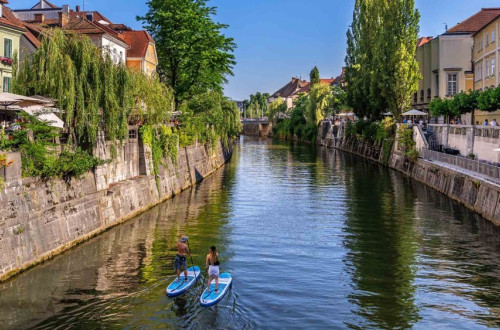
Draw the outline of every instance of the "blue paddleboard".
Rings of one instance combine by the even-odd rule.
[[[184,273],[182,271],[179,282],[177,278],[167,287],[166,292],[167,296],[174,297],[180,295],[188,290],[194,285],[197,279],[201,276],[201,272],[198,266],[188,268],[188,281],[185,281]]]
[[[211,306],[217,304],[224,296],[232,285],[232,276],[228,273],[223,273],[219,275],[219,280],[218,287],[219,291],[217,294],[215,291],[215,280],[212,281],[209,288],[205,288],[205,289],[200,298],[200,305],[206,307]]]

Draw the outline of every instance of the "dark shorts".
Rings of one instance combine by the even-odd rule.
[[[174,268],[175,271],[179,270],[184,271],[182,270],[187,270],[187,258],[186,256],[182,256],[176,255],[175,259]]]

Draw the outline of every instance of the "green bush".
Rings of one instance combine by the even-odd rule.
[[[416,143],[413,139],[413,130],[405,126],[401,126],[398,130],[398,141],[401,147],[404,156],[411,161],[414,162],[418,159],[419,153],[416,147]]]

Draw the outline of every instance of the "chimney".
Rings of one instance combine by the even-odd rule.
[[[62,11],[65,13],[69,14],[70,9],[69,6],[70,5],[63,5],[62,7]]]
[[[45,19],[45,15],[43,14],[34,14],[34,21],[37,23],[43,23]]]
[[[76,7],[76,12],[80,12],[80,7],[78,4]]]
[[[61,27],[65,27],[68,24],[69,20],[69,14],[64,12],[59,12],[59,20]]]
[[[296,77],[292,77],[292,83],[294,83],[298,80],[297,79]]]

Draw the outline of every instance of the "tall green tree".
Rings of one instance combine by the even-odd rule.
[[[315,124],[313,125],[318,125],[320,121],[324,119],[330,110],[331,102],[333,97],[330,86],[321,84],[317,84],[311,88],[309,95],[310,102],[307,113],[307,118],[309,122]]]
[[[214,21],[213,17],[217,15],[216,7],[207,6],[207,0],[151,0],[147,2],[149,9],[145,16],[138,16],[137,19],[143,22],[145,27],[155,40],[158,57],[158,72],[162,80],[173,88],[176,110],[182,102],[190,99],[194,96],[209,91],[222,92],[222,85],[227,82],[227,76],[233,74],[232,69],[236,62],[233,53],[236,45],[233,39],[225,36],[222,31],[229,26]]]
[[[420,76],[418,63],[415,56],[418,38],[420,14],[415,8],[414,0],[378,0],[374,2],[379,4],[382,25],[381,32],[378,36],[375,49],[382,50],[381,54],[376,57],[379,64],[383,64],[381,75],[376,79],[381,92],[382,97],[386,99],[389,111],[393,113],[397,119],[404,111],[408,109],[411,103],[411,97],[418,89],[418,85]]]
[[[417,90],[419,77],[418,64],[415,59],[415,53],[419,27],[419,13],[414,7],[414,0],[356,0],[353,15],[353,21],[347,33],[346,78],[347,84],[347,102],[359,117],[366,117],[372,120],[379,119],[382,113],[388,110],[398,117],[409,105],[411,101],[411,95]]]
[[[311,70],[310,75],[310,84],[311,88],[315,86],[315,85],[320,83],[320,74],[318,69],[316,66]]]

